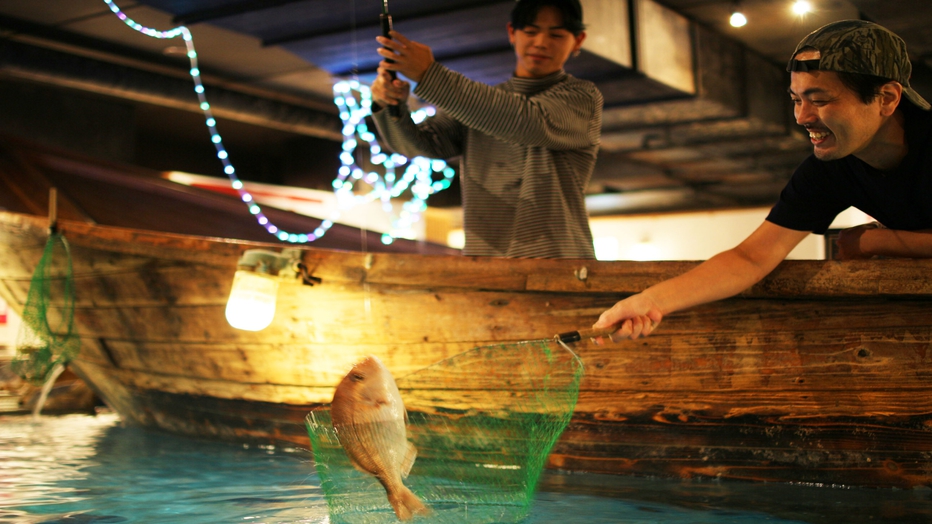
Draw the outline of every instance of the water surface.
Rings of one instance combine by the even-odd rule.
[[[29,416],[0,416],[0,523],[64,523],[87,524],[146,523],[329,523],[327,507],[308,448],[261,447],[188,438],[122,425],[118,416],[106,413],[98,415],[43,416],[36,422]],[[932,523],[932,489],[876,490],[778,484],[671,480],[548,472],[543,478],[527,523],[734,524],[770,523],[781,524]]]

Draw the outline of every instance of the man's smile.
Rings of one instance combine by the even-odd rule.
[[[833,134],[826,129],[810,128],[806,128],[809,134],[810,140],[814,145],[818,145],[824,142],[828,138]]]

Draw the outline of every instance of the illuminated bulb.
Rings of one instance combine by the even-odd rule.
[[[802,0],[797,0],[792,7],[792,11],[797,15],[804,15],[812,11],[812,7],[809,1]]]
[[[226,306],[225,315],[228,322],[233,328],[249,331],[259,331],[269,326],[274,318],[279,282],[276,277],[246,270],[236,270],[234,277],[231,293]]]
[[[743,27],[747,24],[747,20],[744,14],[736,11],[731,16],[729,21],[731,26],[737,28]]]

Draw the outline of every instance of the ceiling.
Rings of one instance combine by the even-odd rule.
[[[801,18],[789,12],[790,0],[632,0],[583,0],[588,35],[582,55],[566,64],[569,73],[595,81],[606,98],[602,148],[587,200],[592,214],[615,214],[770,205],[810,147],[793,122],[786,92],[788,78],[782,67],[799,38],[826,22],[846,18],[866,18],[887,26],[905,38],[915,65],[914,84],[920,93],[932,94],[932,3],[927,0],[811,0],[815,11]],[[341,126],[330,92],[335,77],[371,78],[378,59],[375,51],[382,3],[375,0],[147,0],[116,2],[134,21],[162,31],[184,24],[191,30],[209,99],[219,117],[267,132],[241,131],[240,141],[258,140],[273,133],[337,143]],[[129,100],[156,109],[148,111],[164,120],[175,111],[197,114],[183,41],[149,38],[123,25],[102,0],[0,0],[0,82],[22,80]],[[504,31],[513,0],[390,0],[395,29],[432,47],[436,59],[473,79],[494,84],[507,78],[515,62]],[[730,28],[726,19],[736,4],[748,16],[747,27]],[[328,182],[334,175],[317,173],[308,186]],[[189,118],[192,125],[203,135],[203,122]]]

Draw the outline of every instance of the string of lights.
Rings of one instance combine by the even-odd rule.
[[[171,39],[180,37],[184,40],[190,65],[189,71],[205,122],[225,173],[244,204],[260,225],[283,242],[298,243],[312,242],[322,237],[339,218],[342,211],[363,203],[381,201],[384,212],[392,213],[394,209],[393,200],[410,190],[411,199],[403,203],[398,218],[392,221],[392,230],[382,235],[382,242],[389,245],[396,238],[414,238],[413,227],[425,209],[428,196],[450,187],[455,171],[442,160],[417,157],[410,159],[398,154],[387,154],[381,150],[374,134],[368,129],[365,118],[371,114],[371,93],[369,87],[354,80],[336,82],[333,87],[334,101],[339,109],[343,128],[341,166],[332,184],[339,207],[313,231],[305,233],[293,233],[281,229],[269,220],[237,175],[217,128],[217,123],[207,99],[198,64],[198,58],[191,32],[183,25],[164,32],[141,25],[128,16],[111,0],[103,0],[114,14],[130,28],[147,36],[160,39]],[[434,114],[434,108],[428,107],[413,112],[412,117],[416,123]],[[360,140],[369,145],[369,158],[357,160],[357,149]],[[358,194],[359,185],[368,187],[368,193]],[[402,166],[406,166],[400,179],[395,171]],[[385,173],[379,175],[375,168]]]
[[[369,87],[354,80],[335,82],[333,89],[335,103],[340,111],[340,117],[343,123],[343,151],[340,156],[342,165],[332,183],[338,202],[359,203],[380,200],[386,213],[392,212],[392,198],[398,198],[409,189],[413,197],[402,205],[399,218],[393,222],[393,234],[409,238],[413,236],[412,227],[426,208],[426,201],[429,196],[450,187],[455,172],[445,161],[418,156],[411,159],[395,153],[388,154],[382,151],[374,134],[368,129],[365,118],[371,114],[371,92]],[[411,115],[415,123],[419,123],[436,112],[432,106],[415,110]],[[365,164],[356,153],[360,139],[368,145],[369,157]],[[354,189],[358,184],[366,184],[371,189],[362,196],[356,196]],[[376,171],[363,169],[362,164],[371,167],[380,166],[385,173],[381,175]],[[397,177],[397,169],[405,165],[401,178]],[[439,180],[434,180],[435,173],[443,176]],[[388,240],[383,234],[383,242]]]

